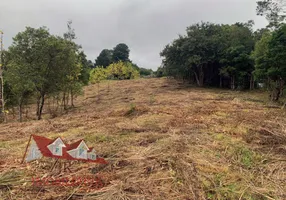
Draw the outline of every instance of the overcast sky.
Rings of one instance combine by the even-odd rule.
[[[27,25],[36,28],[43,26],[47,26],[52,34],[62,35],[66,30],[66,24],[67,20],[71,19],[77,36],[77,43],[81,44],[85,52],[90,60],[94,61],[102,49],[111,49],[119,43],[126,43],[129,47],[131,51],[130,59],[141,67],[156,69],[161,63],[161,59],[159,53],[163,48],[180,34],[185,34],[186,27],[194,23],[202,21],[207,21],[219,23],[226,23],[245,22],[251,19],[255,20],[255,28],[260,28],[266,26],[265,18],[256,16],[256,0],[0,0],[0,30],[4,31],[5,46],[8,47],[11,43],[13,38],[19,31],[23,31]]]

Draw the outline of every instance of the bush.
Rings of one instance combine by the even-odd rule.
[[[90,72],[90,79],[89,77],[90,82],[94,84],[94,83],[98,83],[102,81],[103,80],[107,79],[108,73],[107,75],[107,70],[105,68],[101,67],[99,67],[92,69]]]
[[[121,61],[117,63],[113,63],[107,67],[107,73],[109,78],[114,79],[122,80],[127,79],[135,79],[140,77],[140,75],[138,71],[132,66],[132,63],[128,62],[121,62]]]

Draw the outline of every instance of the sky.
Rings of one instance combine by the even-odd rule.
[[[130,59],[140,67],[149,68],[156,70],[161,64],[162,59],[159,54],[166,45],[178,37],[179,34],[185,34],[186,27],[198,22],[207,21],[217,23],[231,24],[237,22],[245,22],[249,20],[255,20],[255,29],[264,27],[268,24],[264,18],[256,15],[256,0],[0,0],[0,28],[4,33],[4,44],[6,49],[12,42],[12,38],[19,32],[24,30],[26,26],[37,28],[43,26],[47,26],[52,34],[61,35],[67,31],[66,22],[72,19],[77,39],[76,42],[82,45],[83,49],[86,54],[88,59],[94,61],[99,54],[104,49],[112,49],[119,43],[126,43],[130,49]]]

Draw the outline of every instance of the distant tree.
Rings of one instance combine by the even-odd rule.
[[[112,57],[113,51],[111,50],[105,49],[101,51],[101,52],[95,61],[95,66],[101,66],[105,68],[111,64],[112,62]]]
[[[148,76],[152,74],[153,74],[153,70],[151,69],[141,68],[136,64],[132,62],[130,63],[132,63],[132,67],[136,70],[139,71],[141,77],[142,76]]]
[[[206,85],[223,87],[228,82],[227,87],[236,88],[241,87],[245,88],[254,84],[248,84],[253,81],[252,73],[254,69],[250,55],[254,47],[254,43],[252,31],[253,20],[246,23],[238,23],[231,25],[223,25],[201,22],[203,23],[194,24],[187,28],[187,35],[181,36],[170,44],[166,46],[160,54],[163,58],[162,65],[167,76],[171,76],[195,83],[201,87]]]
[[[107,70],[104,68],[100,66],[96,68],[91,70],[90,73],[90,82],[93,84],[101,82],[102,80],[106,80],[107,78]]]
[[[279,100],[279,97],[281,97],[283,92],[284,87],[286,80],[286,25],[282,25],[278,30],[274,32],[269,44],[269,58],[271,63],[271,67],[268,70],[268,74],[271,78],[276,84],[276,88],[275,86],[277,92],[272,93],[272,100],[277,101]]]
[[[153,70],[151,69],[139,68],[139,72],[141,76],[149,76],[153,74]]]
[[[254,79],[252,73],[254,70],[254,66],[252,62],[251,53],[253,51],[255,42],[254,42],[252,30],[252,21],[251,21],[247,23],[237,23],[233,25],[229,26],[225,29],[227,35],[227,39],[226,43],[227,45],[224,49],[220,61],[223,66],[220,70],[220,75],[230,78],[230,83],[231,89],[235,89],[236,87],[247,88],[253,89],[253,83]]]
[[[54,86],[47,86],[47,80],[45,76],[50,77],[48,68],[49,62],[52,58],[52,54],[47,50],[52,46],[52,42],[50,39],[50,35],[47,29],[43,27],[38,29],[27,27],[25,31],[17,34],[13,39],[13,44],[9,48],[10,55],[12,55],[11,60],[11,64],[8,64],[9,71],[8,75],[8,81],[11,81],[12,89],[13,93],[18,97],[19,106],[20,108],[25,93],[29,90],[28,86],[32,85],[38,93],[37,106],[37,115],[40,120],[41,114],[44,103],[44,99],[46,95]],[[12,77],[14,74],[16,79],[24,81],[29,83],[23,86],[17,85],[12,85],[15,83]],[[43,48],[47,43],[49,47]],[[21,113],[18,115],[21,116]],[[23,89],[23,91],[19,90]]]
[[[286,1],[284,0],[261,0],[257,2],[257,14],[262,16],[266,16],[266,18],[269,22],[270,23],[269,26],[272,27],[278,27],[281,23],[285,21],[286,17]]]
[[[41,119],[43,109],[46,97],[64,91],[68,84],[74,88],[76,85],[81,68],[78,57],[74,49],[76,45],[72,42],[57,36],[50,35],[47,29],[44,27],[37,29],[27,27],[25,31],[18,33],[13,39],[13,43],[9,48],[9,52],[11,55],[11,60],[8,65],[8,77],[14,76],[19,77],[13,80],[9,78],[12,90],[19,97],[20,101],[30,90],[34,90],[37,98],[37,118]],[[16,85],[15,80],[20,80],[23,81]]]
[[[117,63],[113,63],[107,67],[107,71],[108,77],[112,78],[113,79],[123,80],[126,79],[134,79],[139,77],[140,76],[139,71],[136,70],[132,65],[132,63],[128,62],[121,62],[121,61]]]
[[[112,61],[115,63],[120,61],[125,62],[131,61],[129,59],[129,55],[130,51],[128,46],[126,44],[122,43],[118,44],[113,50]]]
[[[23,63],[23,57],[19,56],[19,55],[16,49],[11,48],[11,52],[10,50],[12,56],[10,61],[9,62],[7,67],[7,71],[5,71],[5,82],[9,84],[9,88],[12,95],[12,98],[17,102],[19,115],[18,119],[21,123],[22,119],[22,116],[23,104],[27,102],[28,99],[35,90],[35,86],[30,76],[29,70],[29,66],[23,66],[28,64],[24,61]]]
[[[136,64],[132,62],[131,62],[134,69],[138,70],[139,72],[140,69],[137,64]]]
[[[278,101],[283,91],[286,80],[286,25],[283,25],[271,34],[272,33],[265,33],[260,41],[256,45],[255,50],[253,54],[255,61],[255,73],[256,77],[260,80],[264,80],[268,79],[271,84],[269,84],[272,89],[271,96],[272,101]]]
[[[94,64],[91,60],[87,60],[88,67],[90,68],[94,68]]]
[[[92,61],[86,59],[86,55],[85,55],[84,51],[80,51],[79,53],[79,57],[81,65],[82,66],[81,71],[79,76],[79,80],[85,85],[87,85],[89,81],[90,71],[93,67],[93,65]]]
[[[267,28],[264,28],[256,30],[253,34],[254,36],[254,41],[256,42],[260,40],[261,40],[262,36],[263,38],[264,33],[270,32],[271,31]]]
[[[272,33],[268,32],[265,32],[261,38],[255,45],[255,49],[252,54],[255,64],[255,73],[254,73],[257,80],[260,82],[266,83],[269,88],[269,78],[267,74],[268,69],[271,65],[269,57],[269,44],[272,37]]]
[[[212,76],[216,73],[210,72],[216,70],[217,72],[219,55],[222,51],[224,43],[225,45],[222,35],[222,26],[210,23],[205,23],[201,23],[195,24],[187,28],[187,36],[181,36],[177,39],[171,44],[166,46],[164,50],[161,52],[161,56],[164,57],[163,66],[167,75],[170,76],[179,77],[185,79],[194,79],[198,86],[202,87],[207,81],[209,85],[214,81],[214,77]]]
[[[159,78],[164,76],[165,75],[164,70],[164,68],[162,67],[158,67],[157,71],[155,73],[156,77],[160,77]]]
[[[67,22],[67,29],[68,29],[66,33],[64,33],[64,38],[67,42],[67,48],[69,48],[70,57],[69,62],[70,62],[68,66],[69,68],[69,74],[66,78],[66,79],[63,90],[64,90],[63,98],[64,106],[65,110],[68,103],[68,97],[70,93],[71,106],[74,107],[74,99],[75,95],[80,93],[81,91],[82,85],[78,79],[82,77],[81,81],[85,82],[89,82],[88,81],[88,77],[84,77],[89,74],[84,71],[88,69],[83,65],[85,64],[82,59],[83,59],[84,54],[78,51],[81,47],[73,42],[76,38],[75,31],[72,27],[72,22],[71,20]],[[80,76],[82,73],[81,77]]]
[[[90,73],[90,82],[93,84],[97,83],[98,93],[98,99],[99,97],[99,83],[104,80],[106,80],[108,76],[107,71],[104,67],[98,66],[98,67],[91,70]]]

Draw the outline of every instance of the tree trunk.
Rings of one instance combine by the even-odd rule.
[[[284,87],[285,81],[281,79],[280,80],[280,86],[279,84],[280,88],[280,97],[284,96],[283,95]]]
[[[74,101],[73,103],[74,97],[73,90],[72,89],[70,90],[71,96],[71,107],[74,107]]]
[[[202,87],[203,87],[204,83],[204,78],[203,65],[201,65],[199,69],[200,69],[199,74],[199,86]]]
[[[23,99],[22,96],[19,100],[19,106],[18,104],[19,108],[19,120],[18,118],[19,122],[22,122],[22,107],[23,103]]]
[[[64,110],[66,110],[66,92],[64,92],[63,95],[63,99],[62,99]]]
[[[235,79],[233,75],[231,78],[231,89],[234,90],[235,88]]]
[[[279,82],[277,79],[276,84],[272,91],[271,98],[272,101],[278,101],[280,96],[281,89],[281,85],[280,80]]]
[[[253,90],[254,88],[254,78],[252,74],[250,76],[250,90]]]
[[[39,116],[40,104],[41,96],[40,96],[38,97],[37,98],[37,107],[36,116]]]
[[[255,88],[255,81],[253,76],[252,87],[253,91]]]
[[[41,120],[42,113],[45,100],[45,94],[42,94],[41,97],[40,107],[39,111],[38,120]]]
[[[220,87],[221,89],[223,85],[222,84],[222,76],[220,76]]]
[[[271,96],[271,100],[274,101],[278,101],[280,96],[280,89],[276,87],[275,87],[272,92]]]
[[[67,92],[65,100],[66,100],[65,105],[66,106],[65,111],[68,107],[69,101],[69,92]]]
[[[189,79],[189,83],[192,83],[193,82],[192,75],[191,71],[189,71],[189,77],[188,77]]]
[[[198,87],[200,83],[198,76],[196,72],[194,72],[195,77]]]
[[[29,118],[28,113],[29,108],[28,110],[26,106],[25,112],[25,116],[27,120]]]
[[[271,91],[271,80],[269,76],[267,79],[267,91]]]

